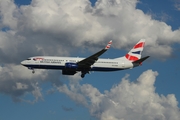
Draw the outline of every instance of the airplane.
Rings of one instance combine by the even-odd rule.
[[[49,69],[62,70],[62,74],[65,75],[73,75],[77,73],[77,72],[81,72],[81,77],[84,78],[86,74],[92,71],[105,71],[103,72],[122,70],[129,69],[142,65],[142,62],[148,58],[150,57],[148,56],[141,58],[141,54],[143,50],[145,43],[145,39],[141,39],[125,56],[112,59],[102,59],[98,57],[100,56],[109,49],[112,43],[112,40],[108,42],[108,43],[105,48],[94,54],[86,58],[72,57],[66,57],[46,56],[39,56],[31,57],[21,62],[21,64],[31,70],[32,70],[32,73],[36,73],[34,69]]]

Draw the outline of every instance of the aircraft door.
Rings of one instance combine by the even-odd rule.
[[[122,68],[126,67],[125,66],[125,62],[124,61],[120,61],[122,62],[120,63]]]

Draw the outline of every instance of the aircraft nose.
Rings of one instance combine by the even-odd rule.
[[[22,60],[21,65],[24,65],[25,63],[25,61],[23,61]]]

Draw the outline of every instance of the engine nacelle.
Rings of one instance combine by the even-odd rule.
[[[76,71],[68,70],[62,70],[62,74],[65,75],[72,75],[76,74]]]
[[[69,69],[74,70],[78,69],[78,65],[75,63],[65,63],[65,69]]]

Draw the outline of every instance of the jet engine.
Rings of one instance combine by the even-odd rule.
[[[76,71],[68,70],[62,70],[62,74],[65,75],[72,75],[76,74]]]

